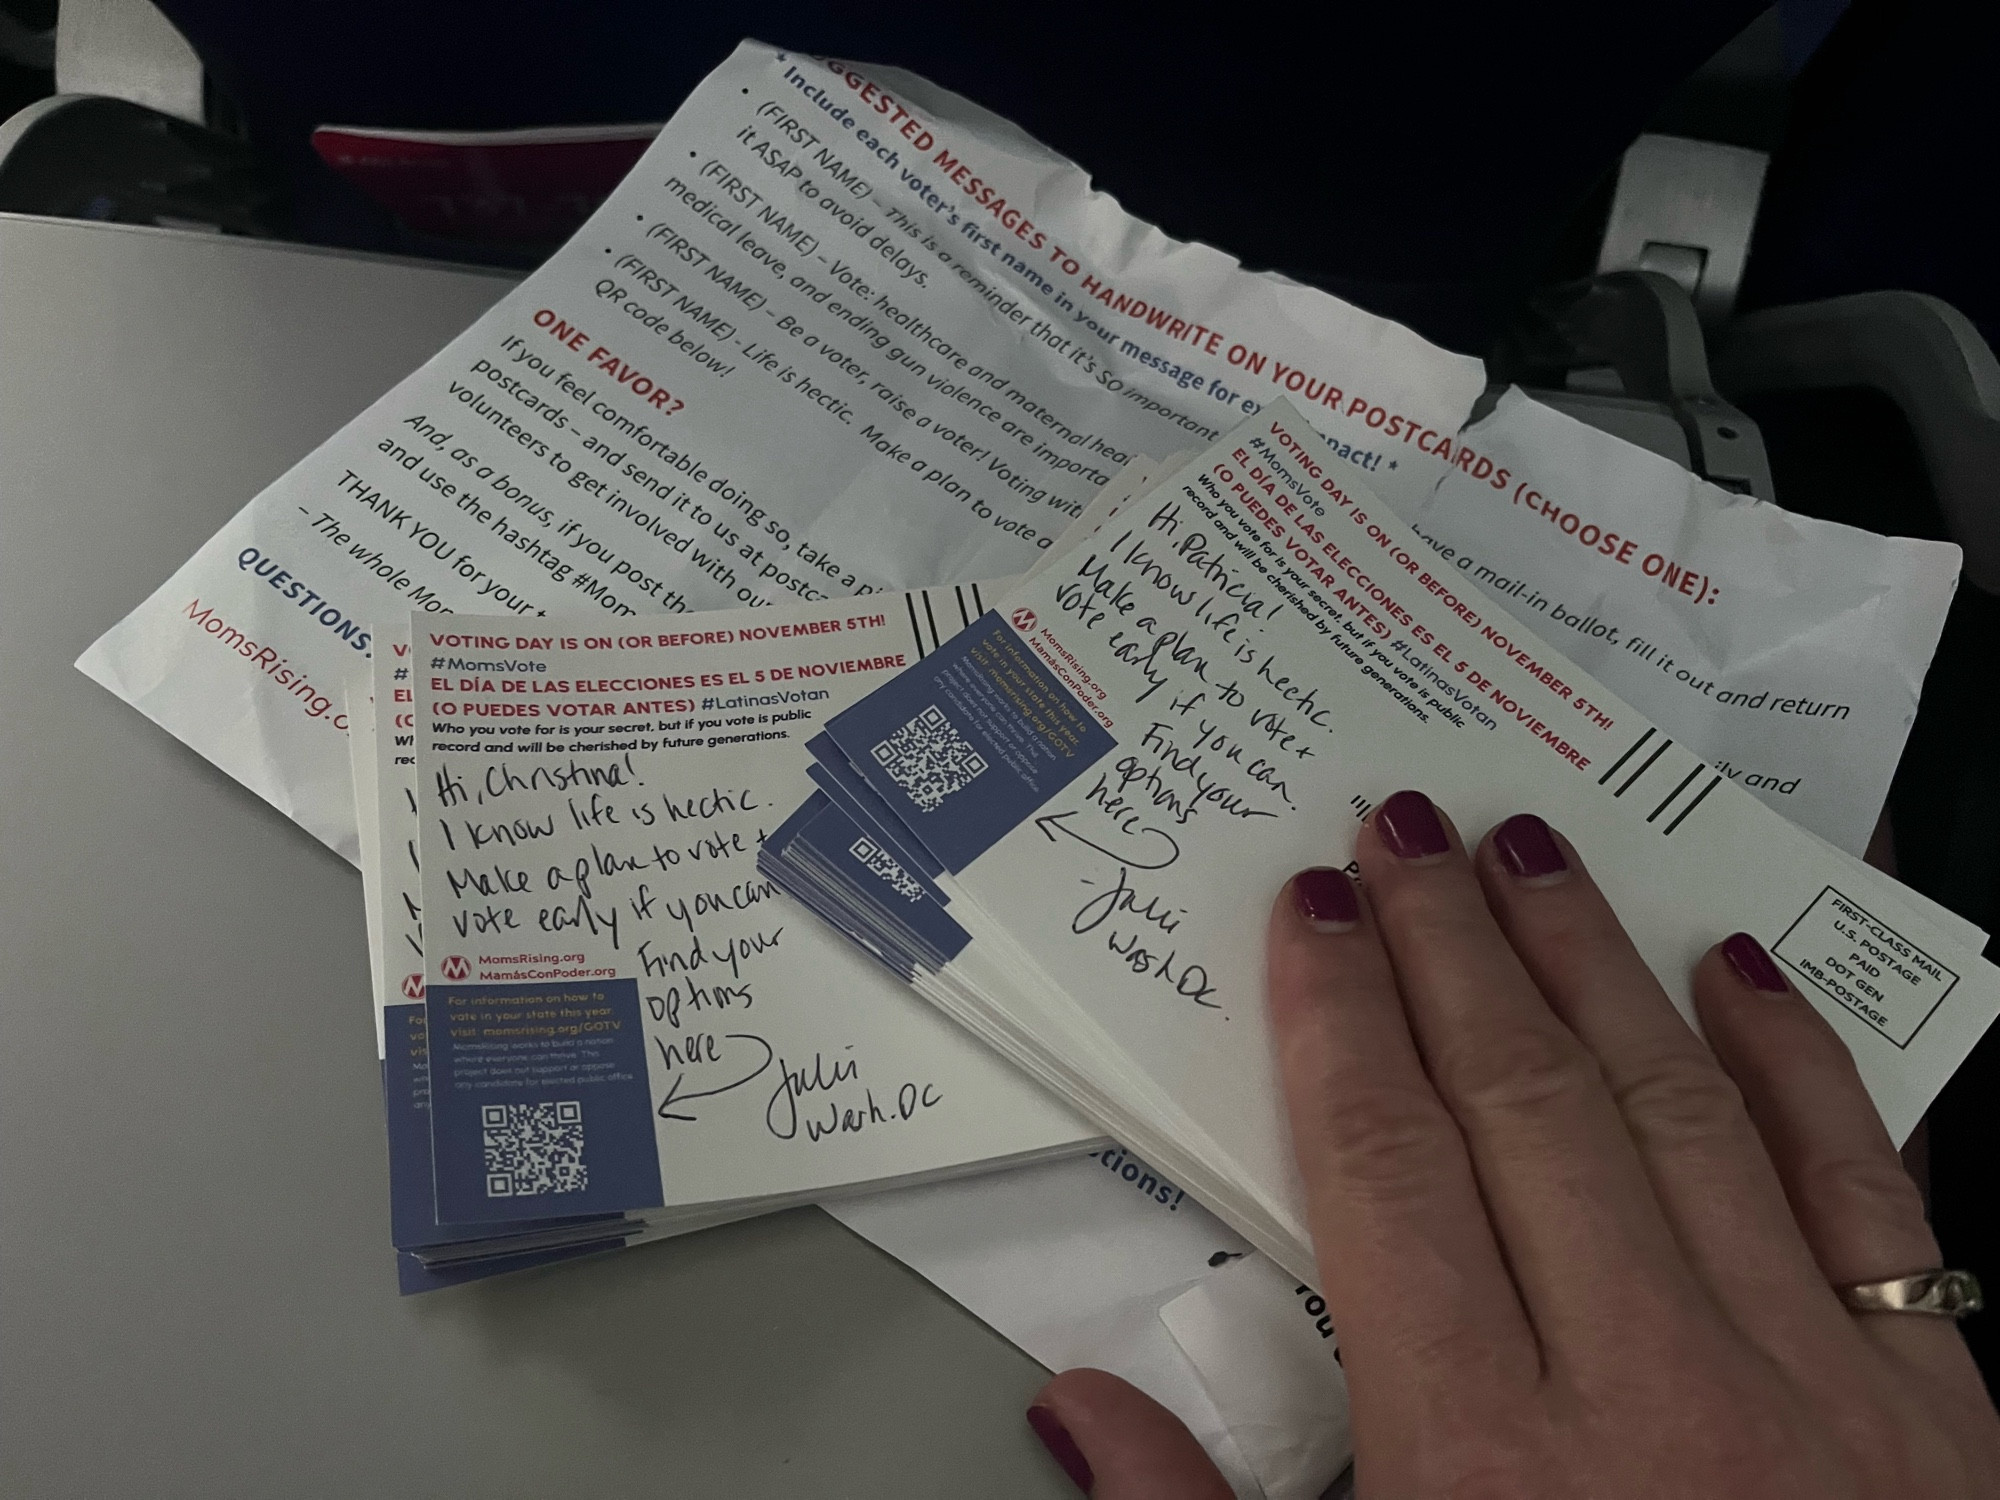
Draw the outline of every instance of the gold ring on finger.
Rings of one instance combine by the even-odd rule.
[[[1856,1313],[1898,1312],[1961,1319],[1983,1309],[1983,1294],[1977,1277],[1965,1270],[1935,1268],[1908,1275],[1838,1286],[1834,1289],[1845,1306]]]

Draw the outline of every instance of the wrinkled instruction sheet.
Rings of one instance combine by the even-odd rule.
[[[1198,446],[1277,395],[1293,398],[1384,494],[1427,494],[1452,458],[1456,432],[1484,383],[1481,365],[1316,290],[1242,268],[1219,250],[1172,241],[1090,188],[1086,173],[976,106],[907,75],[811,60],[748,41],[693,92],[635,169],[575,238],[464,334],[257,497],[78,665],[353,860],[359,852],[345,746],[344,682],[378,622],[416,611],[534,614],[596,609],[611,617],[826,598],[1022,572],[1131,456]]]
[[[1866,849],[1917,711],[1919,693],[1957,583],[1962,559],[1955,544],[1867,533],[1722,490],[1666,459],[1510,390],[1463,437],[1478,461],[1448,473],[1428,498],[1397,510],[1464,578],[1780,814],[1857,856]]]

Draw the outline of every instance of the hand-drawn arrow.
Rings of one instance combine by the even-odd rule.
[[[1036,817],[1035,822],[1051,842],[1055,842],[1059,832],[1091,849],[1133,869],[1152,871],[1167,868],[1179,858],[1179,846],[1172,836],[1161,829],[1149,826],[1139,830],[1141,834],[1149,833],[1157,835],[1166,841],[1170,850],[1166,859],[1156,864],[1141,863],[1124,854],[1106,849],[1075,831],[1066,820],[1076,815],[1076,809]]]
[[[764,1057],[755,1069],[733,1082],[714,1088],[685,1092],[681,1092],[681,1085],[685,1077],[685,1071],[677,1073],[665,1096],[656,1107],[659,1118],[697,1122],[696,1116],[673,1112],[669,1106],[702,1098],[715,1096],[742,1086],[755,1079],[768,1067],[774,1056],[773,1048],[764,1038],[751,1034],[724,1034],[725,1039],[745,1040],[757,1043],[764,1049]]]

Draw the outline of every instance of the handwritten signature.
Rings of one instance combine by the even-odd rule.
[[[802,1126],[810,1143],[836,1135],[860,1133],[877,1126],[908,1122],[941,1103],[944,1096],[934,1084],[906,1082],[899,1086],[890,1105],[879,1103],[871,1086],[862,1085],[858,1099],[850,1089],[843,1098],[828,1097],[843,1086],[859,1083],[859,1059],[835,1058],[830,1063],[822,1053],[814,1052],[809,1066],[794,1067],[779,1057],[780,1081],[766,1105],[766,1127],[776,1139],[795,1140]]]
[[[1072,918],[1071,931],[1080,936],[1094,931],[1113,916],[1128,915],[1138,921],[1149,923],[1165,934],[1172,934],[1180,925],[1187,909],[1174,907],[1157,893],[1145,896],[1142,904],[1140,892],[1130,884],[1128,869],[1120,864],[1116,884],[1086,901]]]
[[[1216,987],[1203,965],[1181,959],[1177,946],[1160,951],[1157,938],[1175,933],[1187,912],[1157,893],[1145,893],[1133,884],[1129,868],[1120,863],[1115,884],[1088,897],[1071,918],[1070,930],[1079,937],[1103,931],[1106,951],[1138,977],[1159,980],[1181,998],[1210,1009],[1221,1009]]]

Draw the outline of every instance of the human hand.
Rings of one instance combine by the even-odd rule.
[[[1954,1324],[1940,1317],[1849,1312],[1832,1288],[1936,1267],[1940,1257],[1912,1185],[1842,1043],[1754,940],[1739,933],[1703,956],[1692,984],[1706,1044],[1670,1004],[1572,848],[1531,815],[1507,820],[1469,856],[1452,827],[1419,793],[1402,792],[1375,811],[1356,844],[1366,897],[1338,870],[1307,871],[1288,884],[1269,921],[1269,1006],[1320,1273],[1348,1374],[1361,1499],[1647,1497],[1951,1500],[2000,1495],[2000,1422]],[[1039,1393],[1029,1419],[1077,1482],[1100,1500],[1222,1500],[1231,1492],[1184,1428],[1148,1397],[1101,1371],[1070,1371]]]

